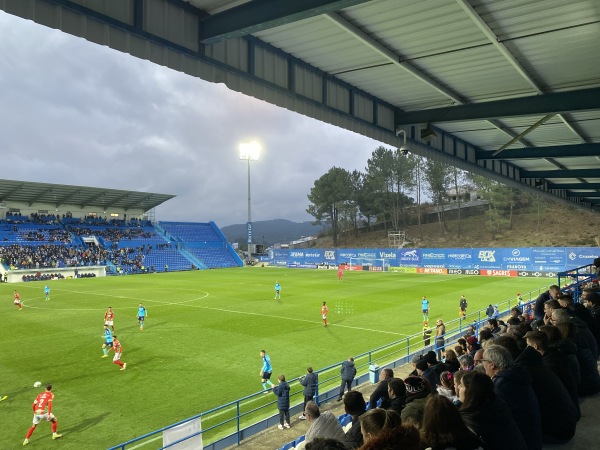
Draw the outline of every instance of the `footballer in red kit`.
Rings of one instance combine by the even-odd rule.
[[[43,420],[51,422],[52,435],[52,439],[57,439],[63,436],[57,433],[57,419],[52,413],[52,403],[55,395],[51,392],[52,388],[52,384],[48,384],[45,391],[37,396],[32,405],[32,408],[34,413],[33,424],[28,431],[25,439],[22,445],[27,445],[32,434],[39,423]]]
[[[109,307],[104,316],[104,324],[111,327],[112,331],[114,332],[114,311],[113,313],[112,307]]]
[[[323,301],[322,306],[321,313],[325,328],[326,326],[327,328],[327,320],[328,308],[325,301],[324,303]]]
[[[123,351],[123,348],[119,340],[118,340],[116,335],[113,335],[113,339],[114,338],[111,350],[115,350],[115,354],[113,358],[113,364],[117,364],[122,368],[119,370],[125,370],[127,365],[126,363],[120,361],[121,356]]]
[[[17,309],[22,310],[22,304],[21,302],[19,292],[18,294],[17,290],[14,290],[14,304],[19,308]]]

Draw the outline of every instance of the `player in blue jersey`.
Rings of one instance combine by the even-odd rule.
[[[278,281],[276,281],[275,286],[275,299],[280,299],[280,295],[281,287]]]
[[[46,284],[44,288],[45,300],[48,301],[50,300],[49,294],[50,296],[50,289]]]
[[[113,346],[113,335],[108,325],[104,325],[104,329],[102,337],[103,337],[104,341],[102,348],[104,354],[103,354],[102,358],[108,357],[108,350],[110,350]]]
[[[424,297],[423,295],[422,304],[422,309],[423,317],[423,321],[426,322],[428,321],[429,306],[429,302],[425,295]]]
[[[264,393],[269,393],[269,388],[273,388],[273,384],[270,379],[272,372],[272,368],[269,356],[266,354],[265,350],[261,350],[260,353],[263,363],[260,373],[262,385],[266,392]],[[267,383],[270,386],[267,389]]]
[[[140,303],[138,309],[138,322],[140,331],[143,331],[144,327],[144,321],[147,316],[147,311],[145,307],[143,307],[142,303]]]

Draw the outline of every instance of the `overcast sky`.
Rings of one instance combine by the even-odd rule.
[[[261,161],[251,163],[252,221],[281,218],[296,221],[313,220],[306,212],[308,194],[316,179],[335,166],[350,170],[363,170],[370,155],[380,144],[375,141],[229,90],[221,84],[213,84],[5,13],[0,10],[0,143],[1,147],[0,178],[6,179],[153,192],[178,196],[156,208],[157,220],[213,221],[220,226],[247,222],[247,162],[239,160],[238,143],[256,139],[263,144]]]

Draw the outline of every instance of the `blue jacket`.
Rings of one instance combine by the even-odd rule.
[[[287,382],[283,381],[278,385],[273,388],[274,394],[278,397],[277,402],[278,410],[288,410],[289,408],[290,402],[289,398],[290,388]]]
[[[347,361],[342,362],[341,367],[341,372],[340,370],[342,382],[343,381],[351,381],[353,380],[355,376],[357,371],[355,367],[354,362],[346,360]]]
[[[310,373],[306,373],[308,374],[300,380],[300,384],[304,387],[303,392],[304,396],[308,397],[312,397],[316,394],[316,390],[318,382],[318,374],[314,372]]]

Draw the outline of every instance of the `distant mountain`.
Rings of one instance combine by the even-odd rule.
[[[310,236],[317,236],[323,227],[319,225],[315,226],[310,222],[294,222],[282,219],[275,219],[273,220],[253,222],[253,242],[259,244],[264,244],[269,246],[275,243],[288,243],[291,241]],[[235,224],[220,228],[227,238],[229,242],[237,242],[241,244],[246,243],[246,224]]]

